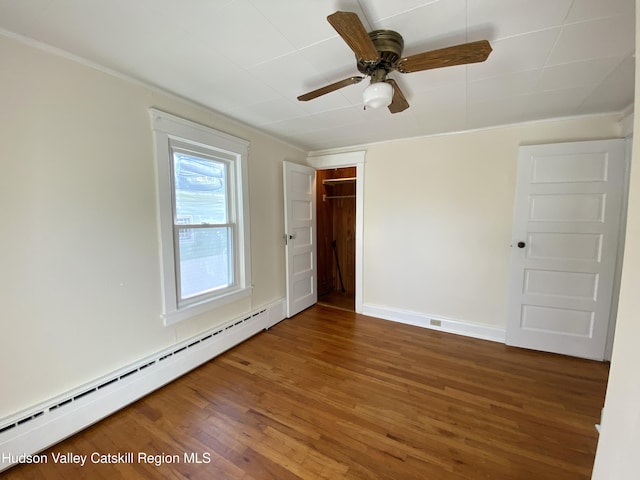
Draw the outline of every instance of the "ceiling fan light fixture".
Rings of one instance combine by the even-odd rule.
[[[363,91],[363,103],[366,108],[373,108],[375,109],[389,106],[391,104],[393,97],[393,88],[391,84],[383,81],[372,83]]]

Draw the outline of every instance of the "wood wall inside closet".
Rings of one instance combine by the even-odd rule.
[[[355,240],[356,196],[356,167],[351,167],[326,170],[319,170],[316,175],[317,209],[318,267],[318,293],[320,297],[335,292],[351,297],[355,296]],[[338,271],[339,264],[342,283]],[[335,253],[333,246],[335,240]]]

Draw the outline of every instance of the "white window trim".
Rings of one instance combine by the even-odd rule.
[[[157,186],[159,232],[163,302],[162,317],[165,325],[170,325],[221,306],[251,296],[250,222],[247,161],[249,142],[213,129],[152,108],[150,109],[151,123],[154,134]],[[174,250],[173,213],[170,140],[205,146],[208,149],[235,156],[236,180],[235,186],[238,217],[237,221],[239,237],[235,245],[239,250],[236,256],[237,266],[237,287],[225,294],[179,307],[176,289],[177,285]]]

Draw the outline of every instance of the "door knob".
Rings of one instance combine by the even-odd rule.
[[[520,240],[517,244],[517,247],[520,248],[524,248],[526,246],[525,242],[521,241]]]

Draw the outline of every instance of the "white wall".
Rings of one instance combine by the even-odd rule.
[[[0,76],[0,218],[3,233],[0,238],[0,419],[92,380],[211,327],[285,296],[281,160],[304,163],[306,153],[206,110],[137,83],[124,80],[67,59],[0,37],[2,72]],[[152,106],[251,141],[249,163],[253,282],[255,286],[251,299],[170,327],[162,326],[159,252],[153,146],[148,109]]]
[[[640,300],[640,288],[640,135],[636,132],[640,122],[640,97],[636,94],[634,121],[636,131],[634,135],[626,238],[617,323],[608,385],[601,431],[592,478],[596,480],[635,480],[640,478]],[[640,2],[636,1],[636,32],[640,24]],[[638,60],[636,57],[636,92],[640,92],[640,77],[637,73],[638,69]],[[636,51],[640,46],[640,38],[636,37]]]
[[[621,135],[617,116],[601,116],[521,125],[378,144],[367,147],[365,174],[363,289],[363,304],[367,306],[484,326],[503,329],[506,325],[508,278],[518,148],[519,144],[531,144],[611,138]]]

